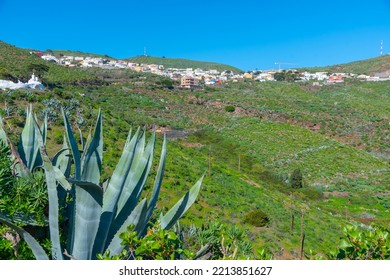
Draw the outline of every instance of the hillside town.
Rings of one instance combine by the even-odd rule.
[[[53,61],[58,64],[69,67],[99,67],[109,69],[128,69],[140,72],[152,73],[158,75],[164,76],[172,79],[181,81],[181,86],[185,88],[193,88],[197,87],[201,84],[208,85],[220,85],[228,81],[236,82],[243,79],[249,79],[262,82],[269,81],[276,81],[275,75],[280,70],[254,70],[243,73],[234,73],[229,70],[224,71],[187,68],[183,69],[173,68],[166,68],[162,65],[152,64],[145,64],[135,63],[127,61],[101,57],[64,56],[57,57],[53,55],[40,53],[35,53],[44,60]],[[377,73],[373,75],[359,75],[351,73],[334,73],[320,72],[310,73],[306,71],[300,72],[294,69],[289,69],[285,71],[290,71],[296,73],[296,82],[313,81],[313,85],[343,83],[346,78],[354,78],[365,81],[383,81],[390,80],[390,72],[381,73]]]
[[[182,69],[176,68],[166,68],[162,65],[152,64],[144,64],[131,62],[124,60],[119,60],[110,58],[100,57],[62,55],[58,57],[51,54],[45,54],[41,52],[31,52],[31,54],[37,55],[42,59],[48,61],[67,67],[97,67],[107,69],[129,69],[138,72],[151,73],[169,78],[173,80],[179,81],[182,88],[192,89],[200,87],[204,85],[211,86],[215,86],[222,85],[227,82],[235,82],[246,79],[262,82],[271,81],[279,81],[278,77],[278,73],[282,72],[287,73],[293,73],[293,81],[298,82],[311,82],[315,86],[343,83],[346,79],[351,78],[363,81],[385,81],[390,80],[390,72],[384,72],[371,75],[359,75],[351,73],[338,73],[318,72],[312,73],[305,71],[301,72],[295,69],[280,70],[253,70],[239,73],[235,73],[229,70],[224,71],[187,68]],[[10,81],[0,80],[0,88],[4,89],[7,88],[13,89],[18,88],[34,88],[43,89],[43,85],[38,80],[34,73],[27,83],[18,82],[14,83]]]

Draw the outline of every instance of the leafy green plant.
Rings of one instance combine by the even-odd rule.
[[[45,208],[47,204],[47,195],[46,186],[43,173],[38,168],[38,161],[36,152],[37,150],[34,146],[34,142],[30,141],[26,141],[26,137],[28,129],[29,121],[27,121],[21,137],[21,142],[17,148],[23,154],[20,156],[15,147],[9,142],[2,125],[1,118],[0,119],[0,202],[0,212],[11,217],[13,221],[26,225],[41,225],[45,224]],[[14,176],[15,172],[18,175],[23,173],[23,177]],[[29,168],[37,170],[31,173]],[[35,130],[29,130],[34,134]],[[35,152],[35,160],[33,157]]]
[[[30,177],[21,177],[13,179],[13,184],[6,189],[0,186],[0,212],[7,215],[12,218],[13,221],[24,225],[38,225],[42,226],[46,224],[46,218],[47,214],[46,210],[47,202],[47,190],[44,175],[42,172],[34,172]]]
[[[190,251],[183,249],[183,243],[178,234],[171,230],[165,230],[158,226],[150,228],[145,236],[140,237],[134,229],[134,225],[130,225],[125,232],[121,233],[120,237],[122,240],[121,244],[125,247],[119,255],[111,256],[107,253],[104,255],[98,255],[98,259],[119,260],[125,260],[129,259],[142,260],[165,260],[186,259],[190,259],[193,255]]]
[[[219,222],[211,222],[210,224],[199,227],[191,226],[184,234],[184,246],[190,248],[201,246],[201,249],[197,248],[198,251],[194,258],[218,260],[222,259],[226,260],[228,259],[232,260],[236,259],[254,259],[256,258],[253,252],[252,244],[249,238],[246,230],[235,225],[226,225]]]
[[[301,172],[302,171],[298,168],[294,170],[291,176],[290,183],[292,188],[297,189],[299,189],[303,187],[303,181],[302,183],[303,177]]]
[[[374,225],[369,229],[363,229],[356,226],[349,225],[344,228],[344,237],[341,241],[339,247],[328,255],[329,259],[348,260],[390,260],[390,232],[385,228]]]
[[[225,105],[225,111],[228,112],[234,112],[235,111],[235,107],[231,105],[227,105],[226,107]]]
[[[259,209],[257,209],[248,213],[244,216],[244,220],[245,222],[257,227],[261,227],[265,226],[269,224],[270,220],[266,213]]]
[[[5,193],[12,187],[14,180],[14,178],[11,166],[12,166],[12,162],[10,156],[10,151],[9,147],[4,144],[2,140],[0,140],[0,196]]]
[[[53,161],[57,166],[53,165],[45,150],[45,129],[40,130],[37,123],[31,116],[33,128],[28,127],[35,132],[31,135],[37,142],[45,173],[48,194],[49,208],[49,221],[51,245],[51,251],[53,259],[95,259],[97,255],[109,252],[110,256],[119,254],[125,247],[121,244],[120,235],[126,230],[129,225],[134,225],[134,229],[140,237],[145,235],[160,192],[164,170],[166,154],[166,140],[164,136],[161,156],[155,180],[152,194],[148,202],[146,197],[141,200],[141,195],[146,183],[147,178],[152,166],[154,146],[156,137],[154,132],[146,144],[146,132],[141,132],[139,127],[133,136],[130,130],[121,158],[112,175],[108,181],[100,182],[102,167],[103,147],[102,115],[99,111],[93,135],[89,135],[80,152],[69,122],[64,110],[62,110],[64,121],[67,141],[69,145],[74,165],[73,170],[73,177],[66,180],[60,164],[60,158],[64,154],[58,153]],[[157,222],[162,229],[170,229],[195,201],[200,189],[203,175],[199,180],[165,215],[161,215]],[[28,233],[20,227],[14,225],[8,217],[1,215],[0,220],[13,229],[28,243],[37,259],[48,259],[47,254],[39,243]],[[60,240],[60,207],[68,207],[68,238],[67,247],[63,252]],[[66,201],[59,199],[59,190],[66,191],[71,198],[66,205],[60,205]],[[30,150],[35,151],[34,144]]]

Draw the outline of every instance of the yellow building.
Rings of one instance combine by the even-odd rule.
[[[253,75],[250,73],[244,73],[243,77],[244,75],[244,78],[249,79],[253,79]]]

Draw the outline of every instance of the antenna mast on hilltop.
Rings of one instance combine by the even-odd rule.
[[[292,63],[282,62],[276,62],[273,64],[278,64],[279,65],[278,70],[280,73],[281,67],[282,64],[293,65],[298,65],[296,63]]]
[[[146,57],[147,56],[146,47],[144,47],[144,56]]]
[[[384,55],[383,54],[383,40],[381,40],[380,52],[380,56]]]

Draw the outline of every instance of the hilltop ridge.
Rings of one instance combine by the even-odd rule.
[[[340,64],[325,66],[314,67],[300,68],[300,70],[306,70],[312,72],[318,71],[319,72],[342,72],[360,74],[365,74],[386,73],[390,74],[390,54],[381,56],[367,59]]]
[[[149,64],[155,64],[162,65],[166,68],[199,68],[205,70],[210,70],[214,69],[220,71],[229,70],[235,73],[243,72],[238,68],[229,65],[212,62],[208,62],[193,60],[178,58],[169,58],[161,57],[163,58],[148,56],[136,56],[134,57],[125,59],[125,60],[136,63]]]

